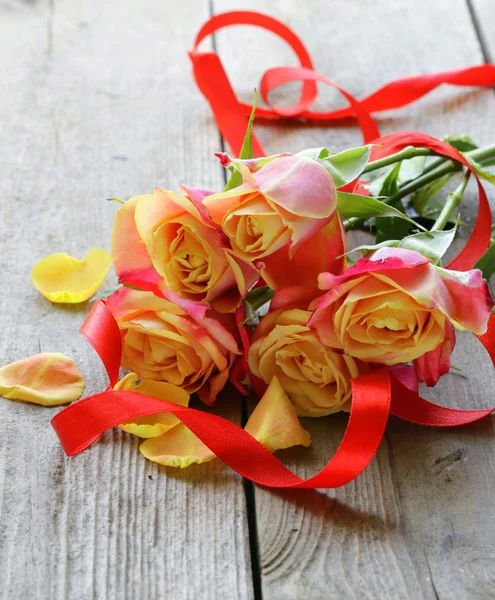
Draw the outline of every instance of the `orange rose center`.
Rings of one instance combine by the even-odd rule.
[[[370,277],[357,285],[341,302],[335,313],[335,330],[346,353],[370,362],[378,362],[390,365],[413,360],[436,347],[443,339],[444,334],[445,316],[437,310],[420,304],[406,293],[401,290]]]
[[[359,374],[357,365],[353,359],[337,353],[322,344],[313,330],[309,329],[306,325],[311,312],[292,308],[278,316],[278,322],[266,336],[254,341],[250,350],[249,365],[254,374],[268,384],[275,375],[300,415],[317,416],[331,413],[342,409],[350,398],[351,392],[350,380]]]
[[[260,258],[276,251],[290,240],[290,232],[285,225],[280,215],[272,209],[262,196],[256,195],[245,200],[238,208],[226,214],[223,223],[223,230],[229,238],[236,253],[249,260]]]

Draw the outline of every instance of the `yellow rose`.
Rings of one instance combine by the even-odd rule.
[[[237,356],[241,354],[236,338],[239,334],[234,315],[225,315],[221,323],[207,313],[205,307],[191,302],[184,304],[184,308],[146,291],[139,291],[124,287],[113,293],[105,303],[116,320],[122,335],[122,366],[146,380],[162,381],[181,387],[189,393],[197,392],[203,402],[212,406],[217,395],[223,388],[229,376],[229,372]]]
[[[259,273],[251,266],[233,255],[227,240],[218,227],[212,222],[201,202],[206,192],[190,188],[182,188],[183,194],[156,188],[152,194],[132,198],[122,206],[116,215],[112,237],[112,258],[116,272],[121,282],[143,289],[153,290],[157,286],[164,291],[168,289],[185,299],[206,302],[219,312],[234,312],[251,287],[259,278]]]
[[[298,416],[323,416],[342,410],[350,410],[351,386],[351,379],[363,372],[364,365],[344,354],[335,352],[322,344],[315,333],[306,325],[312,312],[296,308],[282,308],[269,313],[263,317],[253,336],[249,356],[249,367],[252,374],[268,385],[276,377],[295,408]]]
[[[205,197],[203,203],[214,222],[220,226],[229,239],[234,254],[243,260],[254,264],[260,271],[266,282],[275,289],[304,282],[305,268],[308,264],[307,257],[311,256],[317,260],[320,269],[316,274],[324,270],[340,270],[342,261],[335,261],[335,257],[345,253],[343,235],[336,209],[337,192],[332,178],[323,165],[310,158],[299,155],[282,155],[274,158],[249,161],[234,161],[233,165],[241,172],[243,184],[230,190]],[[232,163],[227,156],[221,156],[224,167]],[[288,270],[283,279],[279,276],[288,264]],[[296,272],[291,279],[292,265]],[[315,271],[310,275],[315,278]]]
[[[413,361],[436,349],[442,354],[442,358],[428,358],[437,361],[435,372],[427,375],[423,364],[419,369],[427,381],[436,381],[440,373],[445,371],[446,360],[453,349],[451,324],[457,329],[470,331],[479,335],[486,331],[489,313],[493,305],[480,271],[455,272],[438,267],[418,252],[400,248],[382,248],[372,254],[370,258],[363,258],[338,277],[325,272],[319,277],[320,288],[330,290],[316,303],[316,309],[309,323],[324,344],[367,362],[391,365]]]

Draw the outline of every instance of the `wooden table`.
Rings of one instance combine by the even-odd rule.
[[[378,454],[364,474],[342,489],[326,491],[274,492],[249,485],[218,461],[181,471],[159,467],[140,456],[137,439],[118,430],[106,434],[93,448],[76,458],[66,459],[48,422],[57,410],[0,400],[0,598],[5,599],[258,599],[401,598],[495,599],[495,443],[493,419],[443,432],[392,420]],[[207,105],[193,83],[187,52],[200,25],[212,14],[239,7],[271,13],[293,27],[306,42],[318,69],[360,97],[392,78],[471,65],[495,59],[495,4],[492,0],[298,1],[280,0],[0,0],[0,187],[0,259],[3,287],[0,299],[0,365],[42,351],[60,351],[74,358],[85,374],[88,394],[106,386],[102,365],[77,332],[89,306],[53,306],[33,289],[28,275],[35,261],[54,251],[65,251],[80,257],[92,246],[108,246],[115,206],[104,199],[147,193],[157,184],[174,189],[180,181],[208,189],[222,189],[224,173],[213,155],[223,144]],[[435,135],[469,132],[480,145],[495,142],[495,97],[492,90],[442,88],[411,107],[379,117],[382,133],[415,128]],[[248,101],[263,69],[295,61],[283,43],[263,31],[245,28],[222,32],[214,38],[240,96]],[[483,350],[468,336],[460,336],[454,361],[467,375],[449,374],[429,397],[452,406],[481,408],[495,405],[495,375]],[[357,128],[350,123],[329,128],[297,125],[256,127],[268,153],[325,145],[337,150],[361,143]],[[311,449],[285,452],[285,461],[304,477],[323,467],[341,439],[347,417],[339,415],[306,422],[314,439]],[[241,400],[230,392],[220,400],[219,413],[240,423]],[[341,101],[330,90],[323,90],[318,105],[326,108]],[[472,221],[476,194],[470,189],[465,221]]]

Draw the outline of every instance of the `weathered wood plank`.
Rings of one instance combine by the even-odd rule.
[[[366,472],[346,487],[328,492],[275,492],[256,488],[256,505],[263,593],[264,599],[315,598],[495,598],[494,574],[495,526],[493,519],[494,421],[447,431],[419,427],[393,420],[389,425],[384,443]],[[395,77],[477,64],[483,60],[464,0],[337,3],[317,3],[214,0],[214,12],[238,8],[259,10],[274,15],[293,27],[307,44],[317,69],[360,97]],[[469,133],[481,144],[493,143],[495,130],[487,126],[495,117],[493,92],[442,88],[411,107],[379,117],[383,133],[412,128],[439,136],[449,133]],[[294,58],[278,39],[253,28],[244,31],[238,28],[217,34],[217,46],[241,98],[249,100],[262,72],[269,67],[296,63]],[[461,408],[493,406],[495,387],[493,370],[481,347],[470,336],[460,336],[453,362],[469,375],[467,379],[451,373],[429,397]],[[326,145],[336,150],[361,143],[359,134],[353,126],[326,127],[294,125],[257,125],[257,132],[268,154]],[[295,449],[285,453],[285,461],[299,473],[307,477],[322,468],[339,444],[346,425],[345,415],[304,421],[313,436],[313,447],[307,451]],[[341,103],[332,91],[323,91],[318,107]],[[472,219],[476,195],[469,191],[465,220]]]
[[[100,362],[76,331],[90,307],[57,307],[44,300],[32,287],[28,276],[35,261],[53,251],[66,251],[80,257],[92,246],[108,246],[115,205],[104,200],[109,196],[127,197],[149,191],[157,184],[174,188],[180,181],[215,189],[223,185],[221,169],[213,156],[219,145],[218,132],[191,79],[187,51],[198,28],[208,16],[208,2],[188,0],[179,3],[98,1],[4,0],[0,3],[0,89],[1,171],[0,244],[3,290],[0,300],[0,365],[41,351],[61,351],[74,358],[86,377],[88,394],[107,386]],[[33,598],[70,599],[109,598],[251,598],[252,591],[243,482],[218,461],[181,471],[158,467],[140,455],[136,438],[113,430],[81,457],[66,459],[48,422],[55,410],[0,399],[0,597],[4,599]],[[238,398],[224,398],[222,414],[238,421],[240,410]]]
[[[491,62],[495,62],[495,4],[490,0],[467,0],[471,7],[472,15],[479,33],[486,57],[487,61]]]

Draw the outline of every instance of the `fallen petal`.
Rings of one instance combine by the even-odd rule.
[[[46,298],[53,302],[60,303],[77,303],[85,301],[94,295],[106,277],[110,264],[110,254],[105,250],[93,247],[86,255],[83,260],[79,260],[65,253],[58,253],[52,254],[39,261],[34,267],[31,274],[32,283]]]
[[[140,381],[138,376],[134,373],[129,373],[114,386],[114,390],[128,390],[166,401],[172,402],[182,406],[187,406],[189,401],[189,395],[186,391],[179,387],[169,383],[147,379]],[[179,419],[170,413],[166,412],[152,415],[148,415],[137,418],[132,421],[119,426],[122,430],[143,438],[151,438],[161,436],[180,423]]]
[[[42,353],[8,364],[0,369],[0,395],[13,400],[21,400],[45,406],[55,406],[71,402],[81,397],[85,387],[84,378],[72,360],[59,353]]]
[[[140,449],[141,453],[147,458],[162,465],[184,468],[196,463],[200,464],[206,462],[213,460],[215,456],[203,442],[184,425],[181,423],[163,435],[147,440],[141,444]]]
[[[245,431],[251,435],[271,452],[297,445],[311,446],[311,436],[301,425],[292,404],[275,375],[271,381],[269,386],[250,417],[245,427]]]

